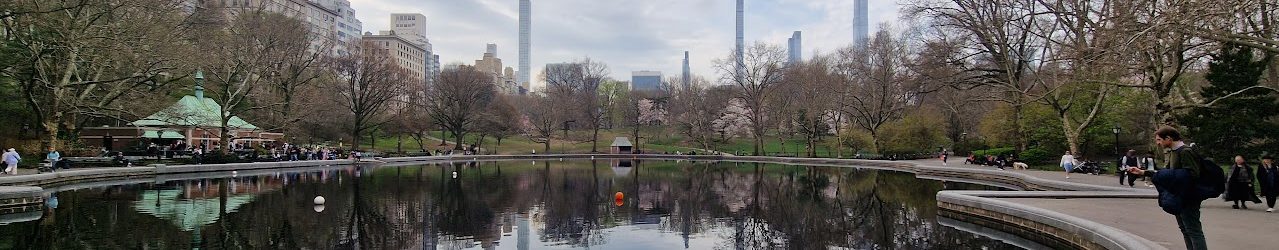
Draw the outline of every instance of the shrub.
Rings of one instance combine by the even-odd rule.
[[[977,150],[973,151],[973,154],[979,156],[991,155],[994,156],[1009,155],[1015,152],[1015,148],[1011,147],[1006,147],[1004,148],[997,148],[981,150]]]
[[[1038,164],[1042,164],[1048,162],[1053,159],[1053,155],[1046,150],[1038,148],[1032,148],[1025,151],[1026,152],[1021,152],[1018,158],[1024,162],[1033,165]]]

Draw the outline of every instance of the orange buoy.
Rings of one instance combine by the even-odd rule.
[[[619,207],[623,206],[624,204],[623,200],[619,199],[617,201],[616,199],[614,204]]]
[[[624,199],[624,195],[621,191],[615,193],[615,200],[620,201]]]

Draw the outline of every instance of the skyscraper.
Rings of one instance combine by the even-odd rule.
[[[531,5],[530,0],[520,0],[519,25],[519,51],[518,80],[521,85],[529,83],[530,61],[530,45],[531,17]]]
[[[435,52],[426,35],[426,18],[423,14],[417,13],[391,13],[391,29],[394,35],[400,36],[415,43],[419,47],[425,50],[425,55],[423,57],[424,74],[423,78],[429,83],[433,80],[438,72],[438,63],[435,59]]]
[[[788,39],[788,63],[796,63],[802,61],[802,48],[801,31],[794,31],[792,37]]]
[[[662,73],[659,71],[633,71],[632,74],[631,90],[642,90],[653,91],[660,90],[662,85]]]
[[[864,48],[867,44],[868,40],[868,19],[867,0],[854,0],[854,44],[858,47]]]
[[[744,56],[744,0],[737,0],[736,5],[736,39],[735,56],[736,60],[735,73],[735,79],[738,83],[742,82],[745,71],[745,65],[743,60]]]
[[[682,77],[681,81],[682,81],[683,88],[689,88],[690,86],[691,78],[689,52],[685,50],[684,55],[682,71]]]

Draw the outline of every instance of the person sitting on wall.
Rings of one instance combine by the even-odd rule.
[[[112,159],[113,165],[128,167],[131,167],[132,165],[129,159],[125,158],[122,152],[121,152],[116,151]]]

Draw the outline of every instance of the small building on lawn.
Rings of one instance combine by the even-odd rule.
[[[203,78],[202,73],[197,72],[194,94],[185,96],[172,105],[144,118],[131,122],[125,127],[90,127],[83,130],[80,137],[86,145],[103,147],[111,151],[129,151],[131,146],[144,146],[153,143],[163,146],[179,146],[173,150],[184,150],[204,146],[207,150],[219,146],[222,127],[221,117],[222,107],[214,99],[205,97],[202,85]],[[233,143],[248,147],[265,144],[272,144],[282,139],[285,134],[268,132],[234,115],[227,122],[229,135]]]
[[[616,137],[614,141],[610,146],[610,153],[615,154],[632,154],[633,146],[627,137]]]

